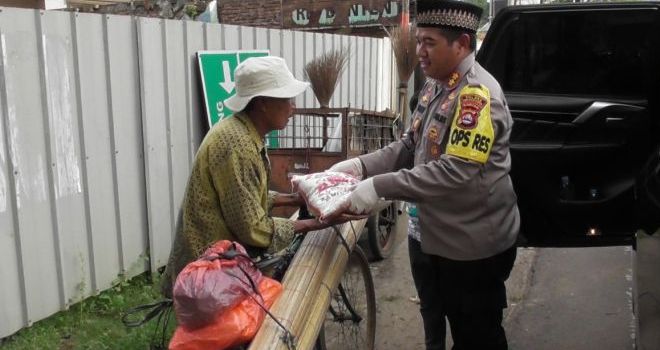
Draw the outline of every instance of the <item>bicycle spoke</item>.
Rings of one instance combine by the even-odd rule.
[[[327,350],[361,349],[372,349],[373,340],[375,329],[375,305],[368,305],[373,302],[373,290],[367,291],[367,282],[364,275],[370,273],[366,259],[362,262],[356,254],[351,254],[346,270],[343,275],[339,286],[333,293],[325,324],[325,342]],[[369,286],[373,287],[369,274]]]

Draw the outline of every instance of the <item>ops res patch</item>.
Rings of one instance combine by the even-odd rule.
[[[456,110],[450,131],[450,136],[447,147],[447,154],[474,161],[483,164],[487,161],[491,150],[494,137],[494,132],[491,119],[490,100],[490,94],[488,88],[482,85],[468,85],[461,89],[458,99],[459,106]]]

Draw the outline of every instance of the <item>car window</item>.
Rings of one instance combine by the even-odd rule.
[[[488,68],[498,80],[506,92],[543,93],[569,95],[582,95],[611,96],[643,98],[652,80],[648,73],[650,64],[659,64],[651,61],[653,26],[656,14],[647,11],[618,9],[593,12],[577,11],[528,13],[520,13],[516,21],[507,26],[505,32],[493,49],[492,57],[498,57],[497,62],[490,62]]]

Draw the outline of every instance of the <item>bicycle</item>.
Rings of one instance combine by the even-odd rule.
[[[322,327],[315,343],[314,350],[343,350],[347,349],[364,350],[373,350],[375,346],[376,316],[376,309],[375,290],[367,257],[359,246],[355,245],[349,254],[347,264],[338,286],[332,294],[329,307]],[[295,236],[291,244],[280,254],[269,256],[264,256],[255,264],[263,271],[269,272],[274,279],[281,280],[303,241],[304,235],[300,234]],[[305,208],[301,207],[299,214],[299,219],[310,217]],[[339,238],[343,239],[338,229],[333,227]],[[348,249],[348,244],[343,240],[343,246]]]
[[[348,349],[363,350],[373,350],[375,345],[376,318],[375,291],[367,257],[359,246],[355,245],[349,253],[348,261],[337,288],[333,291],[326,317],[314,345],[314,350],[344,350]],[[152,337],[154,348],[162,349],[166,347],[165,331],[169,322],[173,304],[171,299],[166,299],[160,301],[135,307],[127,310],[121,321],[128,327],[138,327],[156,317],[158,326]],[[261,255],[253,260],[257,268],[274,279],[281,281],[305,237],[303,234],[297,234],[287,248],[279,253],[270,255]],[[300,207],[299,218],[310,218],[305,207]],[[332,227],[342,241],[345,248],[350,249],[337,227]],[[266,311],[290,337],[290,333],[271,313]],[[146,312],[144,317],[137,316]],[[247,348],[243,345],[240,349]]]

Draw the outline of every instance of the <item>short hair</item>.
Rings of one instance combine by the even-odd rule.
[[[477,43],[476,33],[460,29],[454,28],[445,28],[447,27],[442,28],[438,27],[440,32],[451,44],[455,41],[463,34],[468,34],[470,38],[470,48],[473,53],[476,49]]]
[[[250,100],[247,104],[242,111],[246,113],[250,113],[253,110],[257,100],[262,99],[263,96],[256,96]]]

